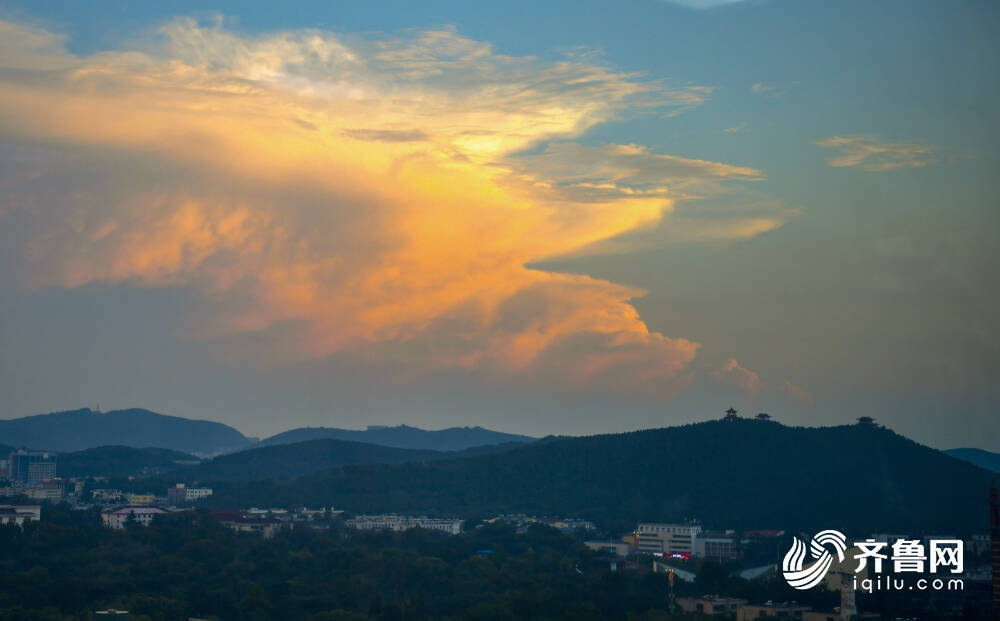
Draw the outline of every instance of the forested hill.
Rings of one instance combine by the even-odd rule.
[[[244,481],[264,479],[287,480],[339,466],[359,464],[391,464],[446,459],[458,456],[502,452],[516,445],[502,445],[478,447],[459,452],[446,452],[427,450],[413,450],[331,439],[318,439],[298,443],[254,448],[244,451],[224,455],[202,462],[199,466],[177,473],[180,479],[194,481]]]
[[[349,466],[304,477],[286,485],[259,483],[235,486],[212,500],[214,504],[241,506],[274,502],[332,505],[356,512],[390,511],[472,517],[515,512],[586,517],[609,527],[627,528],[639,521],[701,520],[708,527],[733,528],[838,529],[856,532],[981,532],[986,528],[988,487],[993,474],[878,427],[847,426],[823,428],[797,428],[753,419],[730,422],[714,422],[620,434],[552,439],[498,453],[458,459],[407,464]]]
[[[364,430],[354,430],[326,427],[308,427],[293,429],[263,440],[259,445],[266,446],[292,443],[325,438],[381,445],[399,448],[444,451],[458,451],[481,446],[505,444],[515,442],[530,442],[536,439],[531,437],[494,431],[480,427],[455,427],[438,430],[426,430],[406,425],[392,426],[377,426],[373,425]]]
[[[190,467],[191,462],[198,462],[196,457],[181,452],[158,448],[136,448],[121,446],[103,446],[76,452],[60,454],[58,458],[58,474],[62,477],[98,476],[113,477],[148,476],[164,472]]]
[[[252,441],[233,428],[217,422],[169,416],[142,409],[117,410],[104,413],[85,409],[0,420],[0,441],[4,444],[61,452],[77,451],[101,446],[118,445],[137,448],[156,447],[202,456],[213,455],[242,449],[253,445]]]

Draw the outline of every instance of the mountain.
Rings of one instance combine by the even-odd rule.
[[[201,456],[213,455],[242,449],[252,445],[252,441],[233,428],[217,422],[194,420],[164,415],[141,409],[120,410],[103,413],[85,409],[0,420],[0,443],[61,452],[77,451],[101,446],[118,445],[138,448],[154,446]]]
[[[389,464],[447,459],[457,456],[476,455],[501,452],[519,445],[511,444],[476,447],[458,452],[407,449],[326,438],[273,446],[261,447],[224,455],[203,462],[197,467],[178,474],[188,481],[243,481],[269,479],[288,480],[340,466],[360,464]]]
[[[97,476],[114,477],[147,476],[189,467],[199,459],[191,455],[167,449],[155,448],[135,448],[123,446],[102,446],[58,455],[57,464],[58,475],[62,477]]]
[[[405,449],[330,439],[316,439],[297,443],[260,447],[216,457],[185,473],[186,479],[199,480],[230,480],[289,479],[340,466],[356,464],[396,463],[441,458],[440,452]]]
[[[947,454],[958,459],[974,464],[982,468],[995,472],[1000,473],[1000,453],[996,453],[974,448],[957,448],[944,451]]]
[[[987,521],[987,492],[993,473],[950,457],[883,428],[868,426],[813,428],[787,427],[774,422],[742,420],[730,422],[713,422],[620,434],[548,439],[495,454],[416,463],[348,466],[306,476],[287,484],[259,482],[232,487],[213,501],[220,505],[243,506],[260,503],[331,505],[358,513],[387,511],[472,518],[519,512],[541,515],[580,516],[614,529],[632,528],[639,521],[675,521],[696,518],[708,527],[744,529],[777,528],[810,532],[831,528],[861,534],[874,532],[955,533],[983,532]]]
[[[536,438],[521,435],[498,432],[478,427],[455,427],[439,430],[426,430],[403,425],[393,427],[372,425],[363,430],[354,430],[324,427],[308,427],[292,429],[263,440],[260,446],[270,446],[326,438],[366,443],[399,448],[444,451],[458,451],[475,447],[516,442],[521,443],[533,442]]]

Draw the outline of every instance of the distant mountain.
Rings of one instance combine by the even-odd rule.
[[[536,438],[521,435],[498,432],[478,427],[455,427],[439,430],[428,430],[402,425],[392,427],[371,425],[364,430],[353,430],[324,427],[309,427],[292,429],[261,441],[260,446],[270,446],[326,438],[366,443],[399,448],[444,451],[458,451],[474,447],[516,442],[521,443],[533,442]]]
[[[118,445],[139,448],[153,446],[202,456],[213,455],[242,449],[252,445],[252,441],[233,428],[217,422],[194,420],[164,415],[141,409],[120,410],[104,413],[81,409],[0,421],[0,443],[61,452],[77,451],[101,446]]]
[[[252,483],[232,487],[212,501],[237,507],[263,503],[333,505],[355,512],[399,512],[476,517],[515,512],[584,517],[614,529],[631,528],[639,521],[673,521],[696,518],[708,527],[746,529],[777,528],[810,532],[831,528],[864,535],[872,532],[955,533],[982,532],[987,526],[987,492],[993,474],[879,427],[792,428],[773,422],[743,420],[731,422],[714,422],[620,434],[544,440],[499,453],[464,458],[391,465],[354,465],[314,474],[283,485]]]
[[[958,459],[974,464],[982,468],[995,472],[1000,473],[1000,453],[990,452],[985,450],[973,448],[957,448],[944,451],[947,454]]]
[[[208,480],[227,480],[290,479],[339,466],[358,464],[397,463],[440,458],[440,452],[405,449],[331,439],[317,439],[289,444],[260,447],[213,458],[184,474],[187,479]]]
[[[57,460],[57,472],[60,477],[97,476],[113,477],[150,476],[183,468],[190,468],[199,459],[189,454],[162,448],[135,448],[123,446],[102,446],[81,451],[59,454]]]
[[[388,464],[429,461],[452,458],[459,456],[495,453],[510,449],[519,444],[507,444],[472,448],[458,452],[407,449],[326,438],[282,445],[261,447],[216,457],[188,470],[178,474],[188,481],[246,481],[267,479],[288,480],[340,466],[362,464]]]

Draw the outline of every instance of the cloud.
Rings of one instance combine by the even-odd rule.
[[[584,276],[550,273],[525,267],[541,258],[554,257],[660,222],[680,198],[764,178],[753,168],[653,153],[641,145],[583,146],[572,142],[592,127],[626,115],[689,109],[708,96],[703,86],[672,87],[580,57],[552,60],[506,56],[449,28],[361,38],[306,29],[249,37],[179,19],[162,28],[158,40],[136,49],[75,57],[54,35],[4,23],[12,47],[0,60],[0,181],[6,199],[0,215],[0,244],[16,259],[5,266],[28,286],[76,287],[105,284],[180,288],[197,296],[201,310],[188,336],[222,342],[248,335],[280,335],[281,347],[257,356],[308,359],[343,354],[508,377],[542,377],[552,384],[666,395],[687,386],[698,343],[650,331],[630,303],[642,290]],[[702,227],[722,237],[756,234],[730,230],[722,220]]]
[[[751,85],[751,92],[758,94],[773,92],[777,90],[777,88],[773,86],[760,82]]]
[[[814,144],[822,147],[839,149],[841,154],[827,159],[827,164],[832,167],[856,167],[871,171],[884,171],[910,167],[922,167],[932,162],[931,155],[934,150],[931,146],[916,142],[885,143],[880,141],[873,135],[852,135],[850,136],[835,136],[818,141]]]
[[[547,182],[547,188],[561,197],[580,202],[589,202],[619,198],[667,198],[681,195],[681,191],[698,184],[716,184],[726,181],[759,181],[764,179],[763,173],[757,169],[714,162],[652,153],[645,146],[633,144],[611,144],[595,147],[571,143],[550,143],[541,153],[514,157],[509,160],[510,165],[523,175],[541,175]]]
[[[787,380],[783,384],[780,390],[786,395],[797,405],[801,407],[808,407],[812,405],[813,401],[813,395],[805,389]]]
[[[423,131],[411,129],[409,130],[398,130],[384,129],[380,130],[362,129],[346,129],[341,132],[345,136],[359,140],[366,141],[407,142],[423,141],[428,137]]]
[[[729,359],[710,371],[710,375],[722,385],[740,390],[749,397],[755,396],[763,389],[763,385],[757,373],[740,365],[735,359]]]
[[[746,128],[746,123],[741,123],[740,125],[724,128],[722,132],[731,134],[743,132]]]

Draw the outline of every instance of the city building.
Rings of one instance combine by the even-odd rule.
[[[23,493],[29,498],[36,500],[58,500],[64,498],[64,482],[60,479],[49,479],[44,481],[35,483],[30,483],[23,488]]]
[[[632,551],[632,547],[629,543],[621,541],[603,540],[592,540],[583,542],[589,549],[600,552],[604,552],[622,557],[626,557],[630,555]]]
[[[460,534],[464,521],[460,519],[449,519],[387,515],[360,515],[346,521],[346,526],[360,530],[383,530],[402,531],[414,528],[420,528],[439,531],[454,535]]]
[[[500,521],[508,523],[514,526],[517,532],[524,532],[527,528],[533,524],[542,524],[550,526],[562,532],[570,534],[580,530],[596,530],[596,526],[590,521],[577,518],[544,517],[530,516],[524,514],[504,514],[484,521],[487,523],[494,523]]]
[[[109,504],[119,503],[123,497],[123,493],[119,490],[115,489],[95,489],[91,491],[91,497],[94,502],[100,504]]]
[[[211,488],[193,487],[187,487],[182,483],[177,483],[175,486],[167,490],[167,499],[169,504],[174,505],[181,505],[186,504],[209,497],[213,493]]]
[[[168,513],[166,510],[156,507],[142,506],[127,506],[116,509],[102,512],[102,521],[104,526],[115,529],[123,529],[130,520],[145,526],[149,526],[154,518],[158,515],[164,515]]]
[[[743,599],[727,597],[721,597],[717,595],[707,595],[700,598],[686,598],[682,597],[676,599],[676,604],[682,611],[690,613],[698,613],[708,615],[724,615],[731,616],[737,614],[739,606],[747,604],[747,600]]]
[[[57,457],[55,453],[41,452],[35,452],[19,449],[8,456],[8,478],[16,482],[27,483],[41,482],[46,480],[55,478],[57,474]]]
[[[637,531],[637,547],[639,553],[671,555],[693,555],[695,548],[695,541],[697,536],[702,530],[701,525],[687,524],[639,523]]]
[[[237,532],[256,533],[261,534],[265,539],[273,537],[287,523],[271,518],[254,518],[243,516],[237,518],[228,520],[223,520],[222,523]]]
[[[130,493],[125,496],[128,505],[135,506],[153,506],[156,502],[155,494],[148,493],[136,494],[138,493]]]
[[[94,612],[96,617],[101,620],[108,619],[121,620],[125,620],[129,619],[129,612],[124,610],[109,609]]]
[[[716,562],[724,562],[742,559],[743,554],[743,547],[739,538],[732,531],[724,533],[706,531],[696,534],[693,556]]]
[[[38,505],[0,505],[0,524],[16,524],[20,526],[27,522],[40,520],[40,511],[41,507]]]

